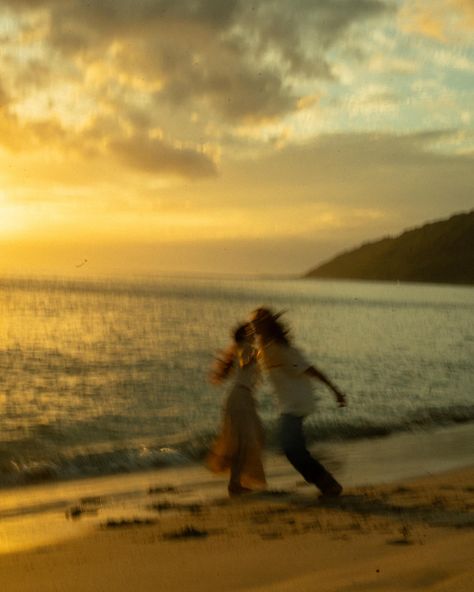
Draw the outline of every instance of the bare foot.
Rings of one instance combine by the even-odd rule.
[[[342,486],[338,482],[331,478],[331,481],[324,486],[321,490],[321,497],[328,498],[332,498],[339,497],[343,490]]]
[[[247,488],[239,484],[229,484],[228,488],[228,492],[230,496],[236,496],[251,493],[253,489]]]

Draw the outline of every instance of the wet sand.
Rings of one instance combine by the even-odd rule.
[[[278,489],[230,500],[223,495],[200,501],[178,486],[152,485],[138,503],[104,507],[99,498],[82,499],[82,506],[69,508],[69,517],[63,516],[64,524],[84,527],[83,536],[64,542],[0,555],[0,586],[5,592],[100,591],[226,591],[230,590],[323,592],[407,590],[454,591],[459,592],[471,590],[474,573],[472,554],[474,539],[474,467],[385,484],[349,488],[341,499],[323,502],[312,487],[297,483],[291,488]]]

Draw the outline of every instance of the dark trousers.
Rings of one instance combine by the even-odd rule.
[[[303,429],[303,421],[304,417],[300,417],[289,414],[282,414],[280,417],[280,424],[279,429],[281,446],[287,458],[297,471],[303,476],[306,481],[315,485],[324,493],[333,487],[338,484],[332,475],[325,469],[323,465],[313,458],[307,449]]]

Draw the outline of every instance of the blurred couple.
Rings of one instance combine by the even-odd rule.
[[[262,370],[265,372],[276,396],[280,407],[279,434],[280,445],[288,460],[307,482],[315,485],[323,496],[336,497],[342,493],[342,487],[328,470],[311,455],[306,446],[303,425],[304,418],[314,411],[312,378],[322,382],[332,391],[339,406],[346,406],[346,397],[328,378],[304,357],[291,341],[288,330],[280,319],[282,313],[275,313],[269,308],[258,308],[252,314],[250,321],[237,327],[233,333],[233,340],[228,350],[216,358],[210,377],[213,384],[221,384],[232,377],[232,383],[224,405],[222,428],[207,457],[207,467],[215,473],[231,472],[228,487],[229,495],[235,496],[266,488],[266,481],[262,458],[264,439],[263,425],[258,415],[254,395]]]

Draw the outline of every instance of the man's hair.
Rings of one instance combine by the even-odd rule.
[[[279,320],[283,312],[274,313],[270,308],[260,307],[253,311],[252,318],[252,323],[260,324],[265,326],[265,332],[267,337],[279,343],[282,343],[286,345],[290,345],[289,329]]]

